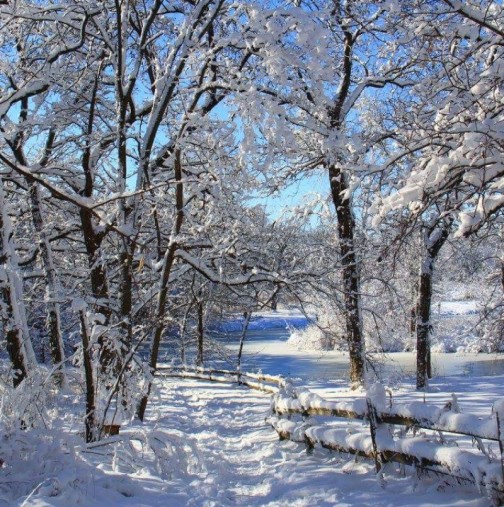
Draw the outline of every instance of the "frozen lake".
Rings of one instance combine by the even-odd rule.
[[[287,343],[291,331],[285,329],[254,329],[248,331],[243,353],[242,370],[259,371],[308,380],[317,380],[325,383],[348,378],[348,359],[346,353],[331,351],[298,351]],[[504,356],[488,354],[437,354],[432,355],[434,377],[461,376],[487,376],[504,375]],[[402,377],[413,376],[415,371],[415,353],[399,353],[377,354],[373,355],[373,365],[383,380],[393,381]],[[218,341],[236,354],[240,332],[235,331],[218,335]]]

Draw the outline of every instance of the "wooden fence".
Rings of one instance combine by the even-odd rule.
[[[241,385],[244,385],[250,388],[272,394],[278,393],[280,389],[285,386],[285,381],[283,377],[243,372],[235,370],[216,369],[194,368],[189,369],[184,367],[166,366],[168,367],[159,367],[157,371],[157,375],[179,378],[188,378],[204,380],[216,382],[235,382]]]
[[[420,470],[448,475],[459,481],[473,483],[497,505],[504,505],[504,456],[501,414],[504,420],[504,411],[492,410],[488,417],[460,413],[455,398],[442,407],[421,402],[397,403],[385,399],[385,391],[376,393],[370,392],[366,398],[336,401],[326,400],[305,388],[296,388],[282,377],[229,370],[175,367],[162,367],[157,371],[160,376],[197,379],[218,382],[233,382],[273,395],[271,424],[281,438],[303,443],[311,450],[317,445],[332,450],[365,457],[374,461],[378,473],[389,461],[415,467]],[[472,438],[473,449],[460,449],[454,437]],[[358,428],[341,424],[343,419],[361,423]],[[491,451],[488,444],[493,442],[498,452]]]
[[[272,408],[274,415],[270,422],[281,438],[303,443],[310,449],[317,445],[333,450],[366,457],[375,461],[377,472],[389,461],[413,466],[418,469],[448,475],[459,481],[471,482],[492,499],[496,505],[504,505],[504,472],[503,449],[499,411],[494,411],[487,417],[459,413],[455,398],[443,407],[419,402],[397,404],[385,401],[385,392],[378,396],[371,395],[365,399],[328,401],[306,389],[297,389],[287,385],[273,396]],[[465,450],[458,447],[455,436],[471,437],[474,448]],[[342,427],[341,419],[359,421],[363,423],[357,428]],[[310,416],[323,416],[321,424],[306,420]],[[495,442],[496,453],[489,452],[489,442]],[[340,419],[340,427],[329,422],[331,418]],[[290,418],[296,413],[304,420],[295,421]]]

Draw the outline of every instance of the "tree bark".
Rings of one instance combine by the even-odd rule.
[[[271,308],[273,311],[277,311],[278,305],[278,291],[275,291],[271,299]]]
[[[197,328],[197,352],[196,367],[203,367],[204,363],[204,304],[202,300],[198,300],[197,305],[197,315],[198,319]]]
[[[418,299],[416,313],[417,317],[416,328],[417,350],[417,361],[416,384],[417,389],[422,389],[426,387],[429,378],[430,352],[429,334],[431,325],[430,321],[432,294],[432,272],[435,259],[429,258],[424,259],[422,268],[419,279]]]
[[[101,257],[101,246],[107,231],[96,231],[93,214],[88,208],[80,207],[79,212],[83,237],[86,250],[88,264],[90,271],[89,275],[93,300],[96,311],[105,317],[105,326],[109,323],[112,313],[109,298],[109,293],[106,269]],[[84,176],[84,185],[80,193],[84,197],[89,199],[93,197],[95,178],[95,169],[92,154],[92,137],[98,99],[99,79],[104,65],[100,63],[96,76],[89,101],[89,110],[86,129],[86,143],[82,158],[82,168]],[[114,356],[104,337],[100,336],[97,340],[101,350],[99,358],[101,372],[105,373],[113,362]]]
[[[180,326],[180,338],[181,342],[180,359],[182,364],[185,365],[186,358],[185,336],[189,314],[192,308],[192,304],[188,304],[186,311],[184,312],[184,316],[182,322]]]
[[[343,267],[342,276],[344,295],[346,332],[350,358],[350,379],[352,387],[356,388],[364,383],[365,377],[365,346],[363,333],[361,313],[360,276],[355,247],[355,220],[353,215],[352,204],[346,173],[339,165],[340,153],[330,150],[326,164],[329,176],[332,199],[336,210],[338,225],[338,234],[340,253],[340,260]],[[344,52],[341,64],[342,74],[338,92],[333,106],[329,110],[330,126],[336,140],[341,134],[345,119],[345,106],[349,96],[353,65],[353,48],[355,41],[346,20],[351,17],[351,3],[334,2],[334,11],[343,33]]]
[[[252,311],[246,311],[244,314],[244,320],[240,340],[238,353],[237,360],[237,367],[238,375],[241,371],[241,362],[245,340],[248,329],[251,319],[252,315]]]
[[[79,311],[81,330],[81,336],[83,351],[83,358],[86,386],[86,403],[85,426],[85,430],[86,442],[91,442],[97,439],[99,433],[96,422],[96,389],[93,372],[90,342],[85,309]]]
[[[54,376],[58,385],[62,385],[64,381],[63,365],[64,357],[64,349],[61,328],[60,306],[58,301],[59,293],[59,283],[53,261],[52,251],[45,226],[39,189],[35,179],[27,176],[26,178],[33,226],[40,238],[40,249],[43,266],[46,276],[46,291],[47,325],[52,363],[58,366]],[[23,165],[28,165],[24,150],[24,132],[21,128],[13,140],[7,141],[17,162]],[[39,161],[40,166],[44,167],[49,159],[55,137],[54,131],[50,131],[47,138],[42,158]],[[24,98],[21,102],[19,117],[21,124],[27,121],[28,115],[28,99]]]
[[[418,287],[419,287],[418,283],[419,281],[417,276],[416,279],[412,285],[411,294],[412,292],[412,306],[410,312],[410,332],[412,337],[416,335],[417,314],[417,310],[416,306],[418,301]],[[413,276],[413,273],[410,274]]]
[[[166,302],[168,294],[168,285],[169,279],[175,259],[175,255],[178,247],[177,238],[181,230],[184,218],[184,189],[182,179],[183,175],[181,158],[182,156],[180,150],[176,150],[175,155],[174,168],[176,184],[175,192],[176,206],[176,215],[169,243],[164,256],[161,278],[159,285],[159,291],[156,308],[156,326],[153,335],[150,358],[150,364],[151,374],[154,375],[156,370],[160,344],[165,325]],[[140,401],[137,411],[138,418],[143,422],[148,401],[152,386],[152,379],[148,385],[147,391]]]
[[[101,245],[104,238],[104,234],[95,232],[92,213],[87,209],[81,207],[80,215],[83,234],[83,238],[86,250],[88,264],[90,271],[90,279],[92,296],[94,305],[98,313],[104,315],[105,319],[105,326],[109,323],[112,313],[110,308],[109,295],[106,270],[101,258]],[[102,335],[98,339],[98,343],[100,347],[100,354],[99,358],[101,371],[103,373],[109,371],[114,359],[114,353]]]

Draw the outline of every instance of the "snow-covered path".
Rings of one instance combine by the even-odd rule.
[[[277,436],[265,422],[269,409],[269,396],[243,388],[229,385],[192,381],[169,381],[159,390],[164,407],[150,413],[156,428],[166,427],[183,435],[190,445],[186,450],[194,459],[191,472],[180,470],[174,473],[187,474],[186,480],[172,482],[165,491],[171,498],[170,505],[199,506],[267,505],[274,506],[365,506],[407,506],[450,505],[479,506],[488,505],[488,499],[483,499],[473,489],[455,490],[438,480],[424,478],[418,481],[411,477],[402,478],[397,474],[387,475],[383,484],[375,477],[372,465],[366,462],[357,462],[351,457],[317,449],[309,456],[301,445],[290,442],[279,442]]]
[[[446,507],[450,506],[481,507],[490,505],[489,500],[480,496],[473,486],[450,485],[440,479],[423,477],[419,479],[409,474],[404,477],[396,470],[389,470],[382,481],[377,478],[371,463],[318,448],[308,455],[302,445],[287,441],[279,441],[276,434],[265,420],[269,415],[271,396],[235,385],[189,380],[160,379],[144,423],[135,422],[123,426],[119,439],[101,442],[91,449],[83,447],[73,428],[54,429],[33,444],[33,459],[28,467],[20,463],[18,475],[5,482],[0,474],[0,491],[18,500],[5,503],[0,493],[0,506],[50,507],[144,507],[303,506]],[[31,492],[28,498],[12,481],[26,482],[25,491]],[[68,452],[74,444],[77,453]]]

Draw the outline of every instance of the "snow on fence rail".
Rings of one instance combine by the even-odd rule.
[[[157,375],[179,378],[189,378],[220,382],[236,382],[241,385],[244,385],[250,388],[273,394],[275,394],[285,385],[285,381],[283,377],[237,371],[237,370],[212,369],[196,368],[190,369],[183,367],[168,366],[158,368]]]
[[[305,443],[310,450],[317,444],[332,450],[363,456],[375,460],[377,473],[386,462],[396,462],[443,474],[447,474],[459,480],[471,482],[491,497],[496,505],[504,505],[504,471],[502,429],[501,421],[504,416],[504,403],[495,404],[491,417],[483,418],[469,414],[460,414],[455,400],[442,408],[419,402],[395,404],[390,401],[387,407],[385,390],[379,385],[372,386],[365,399],[346,401],[328,401],[304,388],[298,389],[285,383],[273,397],[272,404],[273,417],[270,422],[281,438]],[[369,429],[356,430],[345,427],[331,427],[327,425],[313,425],[305,421],[295,422],[289,419],[293,414],[304,416],[322,416],[349,419],[369,422]],[[443,437],[437,440],[431,435],[404,436],[409,428],[431,430],[472,437],[477,446],[478,451],[465,450],[451,444]],[[483,440],[498,441],[500,459],[491,456],[483,444]],[[404,426],[400,431],[396,431],[394,425]]]
[[[453,410],[450,403],[443,407],[421,402],[413,402],[409,403],[392,404],[380,411],[379,415],[381,422],[385,423],[459,434],[487,440],[499,441],[500,437],[495,412],[486,418],[470,414],[463,414]],[[287,396],[284,391],[277,396],[274,401],[274,413],[285,415],[294,414],[332,416],[336,417],[363,420],[368,418],[367,399],[336,402],[326,400],[304,388],[297,388],[293,397],[291,390]]]

